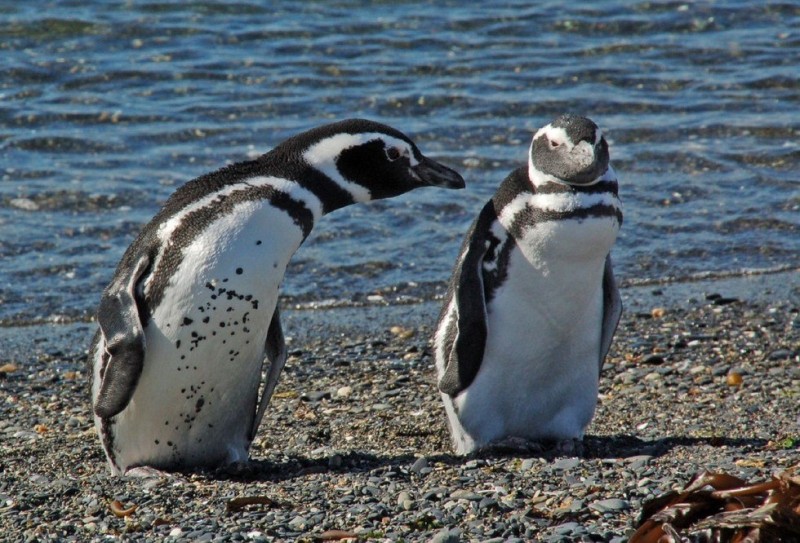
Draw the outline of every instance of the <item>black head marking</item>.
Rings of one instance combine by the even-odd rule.
[[[395,128],[366,119],[349,119],[310,130],[286,141],[265,157],[272,155],[290,157],[293,162],[306,162],[312,172],[304,177],[312,181],[305,187],[316,193],[319,185],[325,187],[323,202],[330,199],[329,194],[339,194],[338,200],[325,207],[325,212],[352,203],[354,198],[347,187],[342,187],[336,177],[367,189],[368,196],[355,199],[380,199],[398,195],[421,186],[439,186],[447,188],[461,188],[465,185],[460,174],[424,156],[410,138]]]
[[[337,161],[337,168],[344,178],[368,189],[372,199],[381,199],[399,195],[419,187],[434,186],[449,188],[462,188],[466,185],[460,175],[453,170],[424,156],[414,147],[409,147],[410,151],[397,146],[392,141],[374,140],[365,144],[344,150]]]
[[[588,118],[580,116],[568,114],[564,114],[555,119],[551,124],[554,128],[562,128],[574,145],[581,141],[586,141],[594,146],[596,137],[599,132],[598,126]]]

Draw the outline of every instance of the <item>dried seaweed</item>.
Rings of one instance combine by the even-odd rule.
[[[703,472],[694,476],[686,488],[680,492],[672,491],[650,501],[644,505],[637,530],[628,543],[678,543],[686,542],[755,543],[800,541],[800,477],[795,474],[796,467],[772,477],[769,481],[750,484],[739,478],[727,474]]]

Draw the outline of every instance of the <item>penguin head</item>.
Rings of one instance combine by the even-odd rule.
[[[534,136],[530,150],[529,166],[531,180],[543,176],[554,179],[558,182],[580,186],[590,185],[598,181],[607,170],[609,165],[609,153],[607,143],[601,131],[595,123],[586,117],[566,114],[560,116],[537,132]]]
[[[433,186],[448,188],[465,188],[464,179],[455,171],[423,155],[411,139],[396,129],[376,122],[360,119],[351,119],[323,126],[303,134],[305,140],[311,140],[302,153],[303,160],[314,168],[324,173],[352,194],[354,201],[360,202],[397,196],[418,187]]]

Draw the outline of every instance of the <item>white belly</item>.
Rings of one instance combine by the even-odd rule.
[[[184,259],[145,330],[146,339],[144,368],[130,404],[113,420],[113,446],[116,462],[122,470],[139,465],[158,467],[206,465],[246,460],[265,351],[267,330],[277,302],[279,287],[289,260],[302,241],[302,233],[286,214],[262,202],[253,202],[239,205],[239,213],[221,218],[208,228],[185,250]]]
[[[510,436],[532,439],[559,439],[580,438],[593,415],[597,400],[603,303],[602,281],[605,259],[615,239],[618,226],[613,218],[585,219],[580,225],[572,221],[543,223],[529,231],[510,254],[507,279],[497,291],[488,308],[488,335],[480,371],[470,386],[453,400],[462,429],[477,446]]]

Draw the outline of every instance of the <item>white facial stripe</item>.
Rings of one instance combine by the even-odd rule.
[[[550,123],[537,131],[533,138],[534,140],[542,135],[546,135],[550,141],[555,141],[562,144],[566,143],[571,149],[574,144],[569,137],[563,128],[553,127]],[[597,145],[603,137],[602,131],[599,128],[595,130],[595,137],[593,142],[593,146]]]
[[[382,139],[386,142],[389,147],[394,147],[398,148],[403,156],[408,158],[411,168],[419,164],[419,162],[415,156],[412,148],[406,141],[386,135],[381,135]]]
[[[371,194],[369,190],[361,185],[345,179],[338,170],[336,166],[336,160],[344,150],[367,143],[374,140],[382,140],[389,146],[396,146],[403,154],[407,154],[412,166],[418,163],[408,143],[404,141],[385,134],[377,133],[339,134],[325,139],[308,148],[303,155],[304,159],[310,164],[333,180],[351,195],[355,202],[365,202],[371,200]]]
[[[271,186],[277,190],[291,195],[293,199],[303,202],[312,214],[316,223],[322,215],[322,205],[318,198],[311,192],[299,186],[296,182],[276,177],[255,176],[225,187],[215,192],[211,193],[187,206],[159,227],[158,236],[163,243],[167,243],[172,234],[180,225],[188,214],[209,205],[222,196],[227,196],[239,191],[247,190],[252,187]]]
[[[566,144],[571,150],[573,143],[563,128],[553,127],[550,123],[539,130],[534,136],[534,140],[545,134],[549,141],[554,141],[561,144]]]
[[[322,204],[318,197],[310,191],[302,187],[294,181],[282,178],[274,177],[258,176],[256,177],[247,179],[242,182],[245,185],[254,187],[259,186],[271,186],[276,190],[287,194],[293,199],[302,202],[308,210],[312,213],[315,223],[322,217]]]

